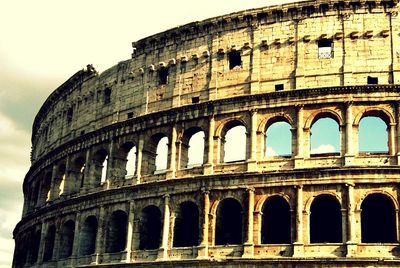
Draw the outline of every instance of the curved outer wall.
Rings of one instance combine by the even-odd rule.
[[[399,180],[400,128],[399,124],[400,30],[397,1],[350,2],[346,1],[309,1],[240,12],[182,26],[135,42],[131,59],[121,62],[99,75],[91,65],[75,74],[49,96],[36,117],[32,132],[32,165],[24,180],[24,215],[13,232],[16,243],[13,267],[72,267],[104,265],[126,267],[160,264],[177,265],[232,266],[270,264],[285,267],[305,267],[322,265],[336,267],[399,266]],[[359,121],[370,116],[381,118],[387,126],[388,151],[366,154],[358,151]],[[311,127],[319,118],[332,118],[340,130],[340,148],[337,153],[313,154],[310,149]],[[274,122],[287,122],[291,128],[291,156],[265,156],[267,130]],[[239,125],[246,128],[244,161],[224,162],[227,130]],[[314,225],[321,207],[338,213],[339,225],[325,232],[340,232],[334,237],[322,237]],[[287,217],[287,241],[275,240],[264,230],[269,223],[266,214]],[[188,150],[190,137],[201,130],[204,134],[203,164],[190,166]],[[169,140],[166,169],[156,170],[157,144],[164,136]],[[376,206],[386,206],[387,226],[370,224]],[[135,172],[127,171],[128,153],[135,148]],[[377,237],[367,233],[375,228],[395,230]],[[287,209],[287,215],[273,211],[271,204]],[[230,221],[239,229],[229,229],[223,221]],[[185,240],[186,234],[195,234],[191,241]],[[183,237],[176,225],[187,232]]]

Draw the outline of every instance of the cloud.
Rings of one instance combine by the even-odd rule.
[[[266,151],[266,156],[278,156],[277,152],[272,148],[267,146]]]
[[[329,144],[322,144],[318,147],[313,149],[311,149],[311,154],[315,154],[328,153],[332,153],[336,151],[333,145]]]

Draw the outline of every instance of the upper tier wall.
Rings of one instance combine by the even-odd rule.
[[[199,102],[209,101],[242,95],[272,92],[278,90],[287,90],[333,86],[360,85],[369,83],[396,84],[400,83],[400,21],[397,3],[382,1],[377,2],[310,1],[241,12],[186,25],[143,39],[134,44],[132,59],[121,62],[99,75],[92,67],[78,72],[51,94],[35,118],[32,137],[32,158],[33,162],[56,147],[83,134],[96,130],[111,124],[150,113]],[[234,59],[239,60],[239,66],[231,69]]]

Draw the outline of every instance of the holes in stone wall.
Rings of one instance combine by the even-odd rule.
[[[40,229],[38,230],[33,229],[31,234],[30,245],[28,251],[28,262],[31,264],[33,264],[37,262],[38,258],[39,250],[41,239],[41,231]]]
[[[215,235],[215,244],[217,245],[238,244],[242,244],[243,230],[242,207],[240,203],[236,199],[230,198],[226,198],[220,202],[217,209],[217,213]]]
[[[185,168],[200,165],[204,163],[204,158],[205,140],[204,142],[205,135],[204,131],[200,128],[196,127],[186,129],[183,135],[181,144],[180,148],[181,152],[180,164],[181,168]]]
[[[106,249],[105,249],[107,253],[114,253],[124,251],[126,247],[127,225],[128,218],[127,213],[121,210],[117,210],[111,214],[107,228],[106,237]]]
[[[169,72],[169,71],[167,67],[160,67],[160,70],[159,68],[158,73],[159,85],[164,85],[168,84]]]
[[[82,256],[90,255],[94,253],[95,251],[96,238],[97,234],[98,226],[97,218],[94,216],[88,216],[82,225],[79,240],[79,247],[80,245],[79,251],[79,255]]]
[[[134,176],[136,169],[136,155],[137,151],[136,146],[133,146],[130,150],[129,148],[129,153],[127,154],[126,171],[126,177],[130,177]]]
[[[262,218],[261,241],[262,244],[286,244],[291,243],[291,222],[290,207],[286,200],[279,196],[273,196],[267,200],[263,206],[262,211]]]
[[[173,247],[182,247],[197,246],[199,238],[199,213],[198,208],[196,204],[190,201],[187,201],[180,204],[179,209],[176,215],[175,222],[174,230]]]
[[[112,91],[110,87],[106,87],[108,88],[105,88],[104,93],[104,103],[105,105],[110,103],[111,101],[111,95]]]
[[[159,248],[160,243],[161,239],[161,226],[162,228],[161,213],[159,208],[153,205],[151,205],[146,207],[142,210],[139,227],[140,231],[139,248],[141,250],[151,249],[155,249]]]
[[[75,232],[75,222],[71,220],[68,220],[68,221],[64,223],[61,230],[60,239],[59,258],[62,259],[70,257],[72,254],[73,244]]]
[[[389,197],[383,194],[375,193],[367,196],[363,201],[361,205],[361,239],[363,243],[393,243],[397,242],[396,233],[396,212],[393,203]]]
[[[155,170],[158,171],[162,171],[167,169],[168,163],[168,141],[169,143],[168,137],[164,137],[160,139],[157,145],[156,154],[155,164],[156,166]]]
[[[321,39],[317,41],[318,43],[318,58],[323,59],[333,58],[333,44],[332,40],[328,39]]]
[[[265,157],[273,157],[277,156],[284,157],[291,157],[292,153],[292,140],[291,125],[284,121],[279,121],[270,125],[267,129],[265,137]]]
[[[222,136],[221,144],[221,148],[222,158],[224,162],[229,162],[242,161],[246,159],[247,139],[246,127],[238,121],[231,122],[225,127],[226,131],[223,131]]]
[[[96,180],[96,184],[101,184],[105,182],[107,178],[108,157],[108,152],[104,149],[99,149],[101,150],[96,151],[93,156],[93,164],[94,176]]]
[[[43,260],[44,262],[49,261],[52,259],[53,255],[53,251],[55,240],[56,227],[53,225],[51,225],[48,229],[45,238],[44,245]]]
[[[235,69],[241,68],[242,64],[241,54],[240,51],[235,50],[231,50],[228,54],[229,68],[230,70]]]
[[[310,214],[310,243],[338,243],[342,242],[342,221],[341,208],[340,204],[334,196],[323,194],[316,197],[313,201],[311,205]]]
[[[310,152],[311,156],[340,155],[340,134],[339,125],[337,121],[331,118],[326,117],[330,115],[320,115],[318,119],[311,125],[310,138]]]
[[[358,138],[359,142],[359,150],[360,154],[386,154],[389,152],[388,143],[388,136],[387,125],[384,120],[376,116],[369,116],[367,115],[360,120]]]
[[[275,87],[275,91],[280,91],[284,90],[284,84],[276,84]]]
[[[368,76],[367,79],[367,84],[373,84],[371,85],[378,84],[378,77],[374,77]]]

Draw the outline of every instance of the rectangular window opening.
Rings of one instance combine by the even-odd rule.
[[[238,51],[234,50],[234,51],[229,52],[228,56],[229,62],[229,68],[230,70],[235,69],[241,68],[242,67],[242,63],[240,51]]]
[[[199,100],[199,96],[194,96],[196,97],[192,97],[192,103],[199,103],[200,99]]]
[[[159,80],[159,85],[166,85],[168,82],[168,74],[169,76],[168,68],[164,67],[163,67],[161,68],[160,68],[158,72]]]
[[[284,90],[284,84],[276,84],[275,87],[275,91],[280,91]]]
[[[328,39],[322,39],[318,40],[318,58],[323,59],[333,58],[333,44],[332,40]]]
[[[378,84],[378,77],[374,77],[368,76],[367,79],[367,84]]]
[[[129,112],[128,114],[127,112],[127,117],[128,119],[133,118],[133,112]]]

